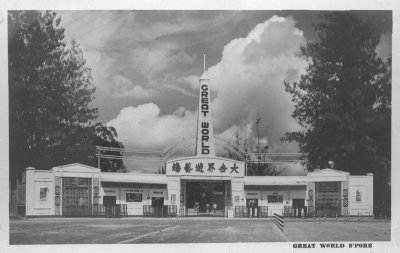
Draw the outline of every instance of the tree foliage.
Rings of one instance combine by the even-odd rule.
[[[305,130],[286,133],[282,140],[298,142],[302,152],[308,153],[308,169],[312,170],[319,167],[327,167],[327,162],[333,160],[337,169],[348,171],[356,175],[364,175],[369,172],[375,173],[375,194],[386,195],[386,198],[375,198],[376,202],[380,201],[384,205],[390,204],[390,190],[389,186],[390,176],[391,142],[391,58],[384,62],[377,55],[375,50],[380,40],[380,34],[376,33],[373,29],[353,14],[346,12],[335,12],[322,15],[322,22],[314,26],[318,36],[317,41],[307,43],[301,50],[302,54],[309,63],[299,82],[285,83],[286,91],[292,95],[292,100],[295,104],[295,109],[292,115]]]
[[[90,148],[96,143],[115,144],[116,133],[114,129],[109,128],[92,123],[97,117],[98,110],[91,106],[95,90],[90,70],[87,66],[82,51],[74,39],[67,45],[64,39],[64,30],[60,25],[61,19],[56,17],[56,13],[49,11],[43,12],[35,11],[10,11],[8,15],[9,88],[10,160],[10,177],[11,183],[28,166],[45,169],[68,162],[80,162],[91,165],[91,153]],[[102,137],[112,137],[110,142],[106,142]]]

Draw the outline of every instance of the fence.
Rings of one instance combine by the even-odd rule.
[[[268,217],[268,206],[249,207],[250,206],[235,206],[234,216],[237,217],[257,217],[259,218],[264,217]]]
[[[286,217],[295,218],[308,217],[312,217],[312,214],[308,212],[308,207],[305,206],[301,207],[285,206],[283,212],[283,216]]]
[[[143,216],[146,217],[173,217],[177,216],[177,206],[175,205],[154,206],[149,205],[143,205]]]
[[[107,205],[97,204],[93,204],[91,208],[91,212],[92,216],[106,217],[110,218],[111,217],[119,218],[120,217],[126,217],[128,216],[127,211],[127,205],[125,204]]]
[[[16,189],[10,189],[9,196],[9,216],[12,217],[24,216],[25,214],[25,187],[25,183],[22,183],[17,181],[17,184]]]
[[[279,215],[275,213],[274,212],[274,217],[273,221],[276,226],[282,231],[284,230],[284,216]]]

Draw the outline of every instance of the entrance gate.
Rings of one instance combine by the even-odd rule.
[[[341,214],[341,199],[340,201],[341,193],[341,187],[340,182],[316,182],[316,204],[315,202],[316,210],[316,216],[330,216],[332,217]]]
[[[226,194],[226,187],[227,181],[194,181],[185,181],[186,194],[185,192],[186,198],[185,204],[187,209],[187,215],[190,216],[225,216]]]
[[[69,178],[67,177],[62,179],[62,216],[87,216],[91,215],[91,178]]]

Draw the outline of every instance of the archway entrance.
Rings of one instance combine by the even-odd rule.
[[[188,216],[225,216],[225,207],[226,185],[226,181],[186,181],[186,205],[188,212]]]

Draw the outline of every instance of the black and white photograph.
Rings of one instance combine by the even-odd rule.
[[[40,1],[36,4],[8,3],[0,13],[1,48],[2,112],[3,203],[9,204],[3,211],[1,238],[5,252],[50,251],[50,246],[58,246],[60,250],[84,252],[91,249],[124,252],[188,252],[241,252],[274,250],[278,252],[396,252],[398,238],[398,174],[394,168],[399,164],[395,147],[399,145],[396,130],[399,120],[391,103],[397,89],[391,80],[399,81],[395,65],[399,63],[398,37],[399,11],[395,1],[385,0],[382,5],[367,1],[371,6],[356,1],[352,4],[341,1],[330,7],[308,1],[271,7],[267,4],[201,5],[155,3],[151,5],[138,6],[126,2],[93,6],[75,1],[59,4]]]

